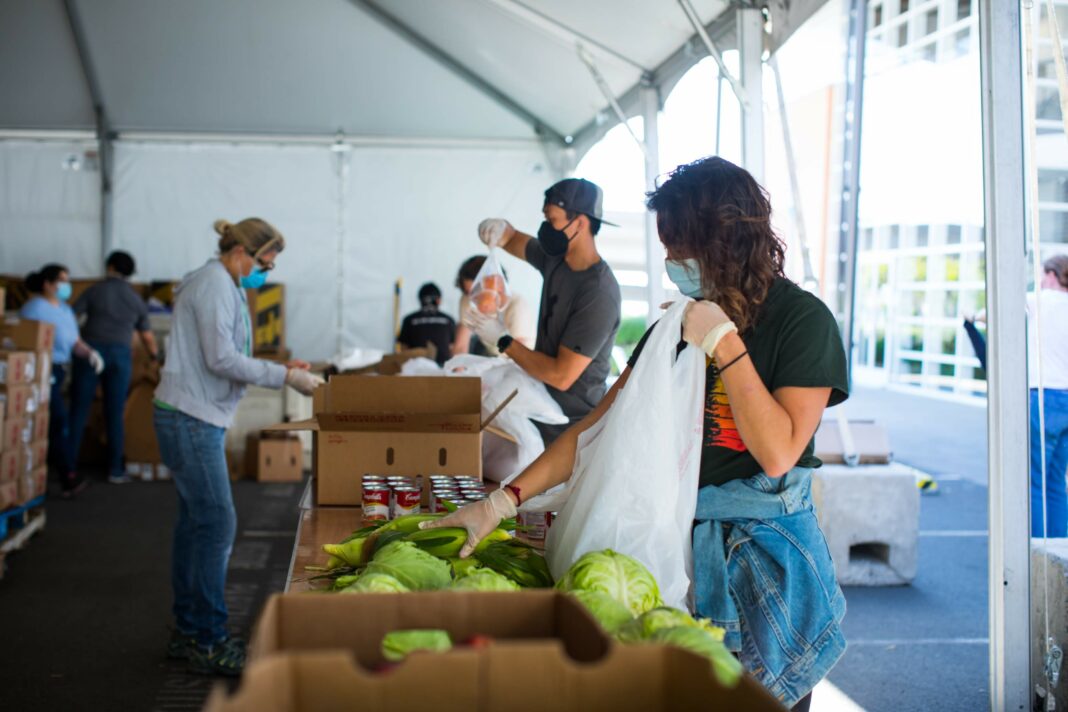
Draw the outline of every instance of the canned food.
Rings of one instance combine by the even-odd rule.
[[[443,499],[450,498],[461,498],[461,493],[455,489],[432,489],[429,499],[430,512],[436,513],[443,510],[438,509],[438,502]]]
[[[414,487],[407,487],[397,486],[392,489],[390,504],[390,514],[392,519],[411,514],[417,514],[421,512],[421,489]]]
[[[447,502],[452,505],[454,505],[457,509],[462,507],[470,503],[470,500],[462,497],[447,497],[445,498],[441,498],[438,502]]]
[[[524,537],[533,540],[544,540],[547,534],[547,530],[551,522],[551,514],[547,512],[527,512],[519,511],[516,520],[518,526]]]
[[[456,475],[452,478],[459,482],[468,481],[481,482],[481,478],[471,475]]]
[[[365,521],[386,521],[390,518],[391,506],[391,490],[388,486],[365,483],[363,487],[362,496],[363,513]]]

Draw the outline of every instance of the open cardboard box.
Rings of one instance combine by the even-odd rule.
[[[481,461],[482,433],[493,419],[481,420],[481,386],[479,378],[399,377],[337,375],[315,392],[313,399],[314,418],[263,428],[264,432],[313,431],[313,467],[317,505],[362,505],[362,478],[365,474],[411,476],[424,475],[424,505],[427,504],[430,484],[426,475],[437,474],[482,476]]]
[[[249,649],[249,661],[240,690],[230,699],[220,687],[208,701],[207,712],[271,712],[347,710],[357,707],[402,712],[432,709],[436,711],[583,712],[602,709],[643,711],[709,709],[768,711],[784,709],[750,677],[731,690],[716,681],[708,661],[685,651],[655,645],[620,645],[610,640],[580,604],[565,593],[543,590],[512,593],[469,593],[447,592],[320,596],[296,594],[272,596],[260,618]],[[461,647],[444,654],[416,654],[388,673],[371,672],[383,659],[379,651],[381,638],[391,630],[444,628],[457,644],[474,635],[488,636],[492,641],[480,647]]]

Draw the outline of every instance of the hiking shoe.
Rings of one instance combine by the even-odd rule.
[[[241,675],[245,663],[246,653],[244,641],[229,637],[207,648],[196,646],[190,650],[188,671],[196,674],[207,675],[218,675],[232,677],[237,677]]]
[[[185,634],[176,629],[172,631],[170,640],[167,646],[167,658],[174,660],[185,660],[189,659],[191,653],[196,647],[195,636]]]
[[[110,475],[108,478],[108,482],[111,484],[125,484],[129,483],[133,481],[131,477],[125,474],[121,474],[117,475]]]

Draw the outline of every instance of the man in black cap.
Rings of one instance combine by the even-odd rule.
[[[436,359],[438,364],[442,365],[451,358],[451,345],[455,337],[456,323],[451,317],[439,310],[442,296],[440,288],[435,283],[425,283],[418,292],[421,309],[406,316],[403,321],[397,341],[403,348],[425,348],[428,343],[433,343],[437,350]]]
[[[533,377],[546,384],[548,391],[573,424],[589,413],[604,396],[610,368],[610,357],[620,320],[621,296],[617,280],[598,252],[594,239],[602,224],[602,189],[585,179],[564,179],[546,190],[542,213],[545,218],[536,237],[518,231],[504,219],[490,218],[479,224],[479,236],[486,245],[499,247],[531,264],[544,276],[536,343],[533,351],[511,337],[501,318],[486,318],[470,310],[463,320],[487,343],[496,343],[499,349]],[[568,427],[536,424],[547,446]]]

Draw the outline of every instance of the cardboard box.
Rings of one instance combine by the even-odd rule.
[[[27,445],[35,439],[32,416],[20,418],[6,418],[0,430],[0,452],[6,452],[10,450],[16,450],[23,445]]]
[[[29,437],[33,440],[47,439],[49,436],[50,414],[48,409],[39,406],[37,411],[32,417]]]
[[[11,350],[16,350],[51,353],[54,345],[55,327],[51,323],[32,320],[9,321],[0,323],[0,348]]]
[[[18,481],[0,482],[0,510],[7,509],[16,506],[20,504],[19,497],[19,485]]]
[[[39,468],[47,466],[48,440],[37,440],[27,444],[22,444],[19,448],[20,457],[19,468],[20,475],[30,473]]]
[[[125,443],[124,448],[125,457],[129,462],[158,464],[162,462],[154,427],[153,408],[154,393],[156,385],[149,381],[142,381],[133,386],[127,399],[124,412]]]
[[[253,330],[253,351],[254,355],[267,354],[279,354],[285,352],[285,293],[283,284],[267,284],[258,289],[247,289],[246,293]]]
[[[846,423],[844,419],[825,419],[817,430],[815,438],[815,456],[827,464],[884,464],[892,461],[892,452],[885,429],[873,420],[850,420]],[[848,428],[852,443],[852,447],[857,457],[855,461],[846,463],[846,450],[841,429],[844,424]]]
[[[301,442],[298,438],[282,434],[280,437],[268,434],[258,435],[249,434],[244,457],[246,476],[261,482],[300,482],[303,476],[303,455]]]
[[[621,645],[609,640],[581,605],[565,594],[545,590],[514,593],[470,593],[442,592],[356,596],[272,596],[259,620],[249,650],[249,663],[239,692],[228,700],[221,687],[208,701],[207,712],[340,710],[356,699],[361,707],[404,712],[433,708],[435,712],[526,711],[587,712],[591,710],[649,711],[707,709],[773,711],[784,709],[748,676],[731,690],[718,684],[707,660],[683,650],[653,645]],[[380,641],[388,631],[419,628],[445,628],[456,643],[478,634],[493,639],[482,647],[461,647],[444,654],[416,654],[385,675],[370,670],[381,662]]]
[[[47,467],[38,467],[30,473],[22,475],[18,480],[18,504],[24,505],[37,497],[46,493],[47,487]]]
[[[31,351],[0,351],[0,384],[8,385],[33,384],[36,373],[36,354]]]
[[[315,393],[314,419],[271,426],[265,432],[283,432],[309,430],[313,432],[313,473],[316,479],[316,498],[319,505],[360,505],[362,501],[361,478],[366,474],[413,476],[433,474],[471,475],[481,477],[481,452],[482,430],[488,423],[481,422],[481,387],[479,378],[393,377],[341,375],[334,377]],[[424,505],[428,495],[429,479],[424,477]]]
[[[0,395],[4,400],[5,419],[9,418],[16,419],[29,415],[37,411],[37,396],[38,390],[35,386],[28,384],[0,386]]]
[[[36,351],[35,356],[36,364],[34,382],[39,384],[41,383],[50,384],[52,373],[52,350],[46,351]]]
[[[16,481],[19,475],[20,453],[18,447],[0,452],[0,482],[9,482]]]

